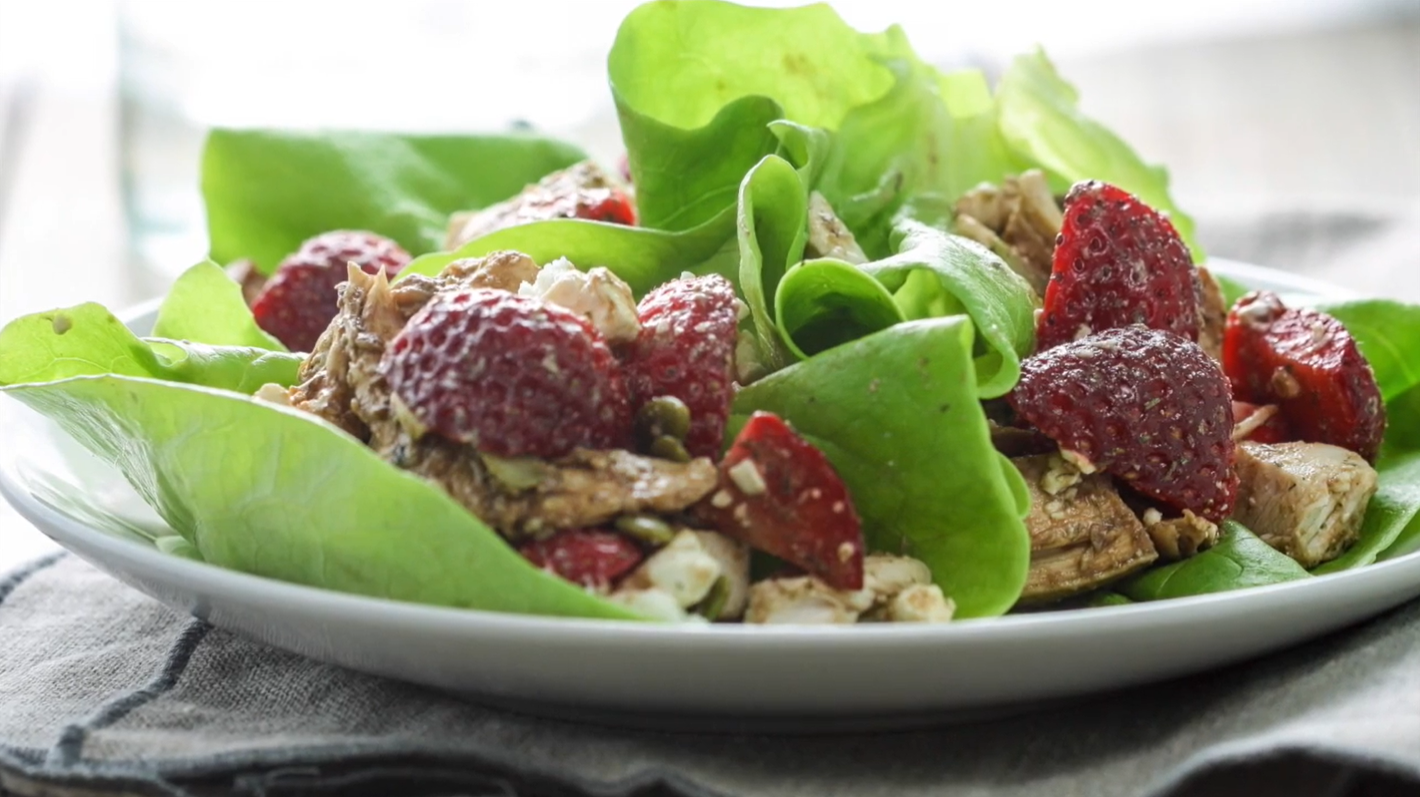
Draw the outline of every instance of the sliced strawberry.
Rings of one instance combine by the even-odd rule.
[[[1235,399],[1252,403],[1277,405],[1294,439],[1331,444],[1352,450],[1373,463],[1379,451],[1386,421],[1384,403],[1373,373],[1346,328],[1336,319],[1318,310],[1285,307],[1277,294],[1256,291],[1241,298],[1229,314],[1224,339],[1223,366],[1232,384]]]
[[[1135,326],[1103,331],[1038,353],[1022,362],[1022,377],[1008,399],[1019,414],[1067,451],[1108,472],[1140,492],[1181,510],[1188,510],[1217,523],[1230,515],[1238,484],[1234,468],[1233,418],[1227,380],[1215,362],[1196,344],[1171,333]]]
[[[1278,443],[1296,440],[1283,417],[1274,405],[1261,406],[1250,403],[1234,400],[1232,406],[1235,431],[1235,439],[1243,439],[1260,443]],[[1269,416],[1258,421],[1255,417],[1261,412],[1269,412]],[[1241,430],[1246,428],[1246,433],[1239,435]]]
[[[729,281],[718,275],[678,279],[660,286],[645,296],[637,307],[642,330],[623,358],[634,407],[638,407],[659,396],[672,396],[684,402],[691,412],[691,423],[684,445],[691,456],[716,457],[722,449],[725,425],[733,395],[732,387],[739,304]]]
[[[535,566],[549,571],[567,580],[592,589],[607,590],[619,579],[635,568],[645,557],[640,547],[627,537],[610,531],[591,529],[573,529],[559,532],[545,539],[528,542],[518,546],[519,552]]]
[[[1194,342],[1198,339],[1201,286],[1187,249],[1169,220],[1121,188],[1095,181],[1078,183],[1065,195],[1063,224],[1054,250],[1052,272],[1044,297],[1044,308],[1037,325],[1037,346],[1040,351],[1096,332],[1138,324],[1169,331]]]
[[[489,288],[439,294],[414,315],[388,346],[379,366],[394,394],[415,422],[445,437],[499,456],[557,458],[579,446],[600,449],[629,447],[632,423],[626,388],[610,349],[597,331],[572,311],[540,300]]]
[[[755,412],[744,427],[720,465],[720,487],[693,508],[693,514],[714,529],[797,566],[837,589],[862,589],[864,545],[861,524],[844,483],[823,454],[772,413]]]
[[[464,244],[495,231],[532,222],[561,219],[580,219],[626,225],[636,225],[635,203],[617,182],[592,161],[584,161],[568,168],[548,175],[510,199],[475,212],[456,214],[445,242],[445,249],[456,249]]]
[[[365,231],[332,231],[306,240],[298,250],[283,261],[252,302],[253,315],[259,326],[294,351],[310,351],[337,313],[337,294],[335,288],[348,278],[348,264],[352,263],[372,275],[381,269],[392,278],[411,260],[409,254],[392,240]]]

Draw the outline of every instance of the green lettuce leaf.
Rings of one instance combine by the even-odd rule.
[[[249,393],[270,382],[288,386],[295,381],[302,356],[253,347],[219,346],[154,338],[140,339],[102,306],[90,303],[70,308],[25,316],[8,323],[0,333],[0,386],[63,380],[81,376],[112,375],[158,379]]]
[[[993,448],[978,393],[972,358],[973,326],[965,315],[907,322],[826,351],[755,382],[737,393],[728,434],[733,435],[754,410],[775,411],[825,452],[847,484],[863,523],[869,550],[906,553],[921,559],[931,568],[935,581],[957,604],[959,617],[994,616],[1011,609],[1025,582],[1031,544],[1022,519],[1029,507],[1024,483],[1016,469]]]
[[[1046,171],[1056,192],[1063,192],[1076,181],[1095,179],[1111,183],[1131,192],[1157,210],[1167,213],[1197,262],[1204,262],[1204,253],[1195,236],[1193,221],[1178,208],[1168,193],[1168,173],[1161,167],[1148,165],[1113,132],[1082,114],[1078,106],[1078,91],[1057,73],[1056,69],[1041,50],[1017,57],[1001,78],[996,94],[1001,128],[1009,145],[1024,159]]]
[[[415,255],[441,249],[451,212],[484,207],[510,197],[549,173],[584,159],[586,154],[572,145],[533,136],[405,135],[365,132],[303,132],[217,129],[209,134],[203,154],[202,181],[212,259],[220,264],[249,257],[267,274],[308,237],[334,229],[367,229],[392,238]]]
[[[1387,403],[1420,384],[1420,325],[1420,305],[1378,299],[1335,303],[1322,303],[1316,306],[1341,321],[1355,339],[1360,350],[1372,367],[1383,397]]]
[[[394,468],[358,441],[313,416],[232,393],[129,376],[108,375],[6,387],[4,391],[50,417],[89,450],[122,470],[135,489],[207,563],[295,583],[403,601],[521,613],[632,619],[634,615],[528,563],[513,548],[433,484]],[[191,556],[185,546],[173,543],[166,547]]]
[[[258,326],[242,295],[241,287],[213,262],[207,261],[189,268],[173,284],[159,309],[153,332],[154,336],[224,346],[244,346],[287,352],[286,346]]]
[[[1021,358],[1029,355],[1034,346],[1034,311],[1037,300],[1029,284],[996,256],[977,243],[913,221],[901,221],[897,229],[897,255],[861,267],[886,286],[908,320],[964,313],[970,315],[977,331],[980,348],[975,368],[981,398],[993,398],[1007,393],[1019,378]]]
[[[602,265],[619,276],[639,295],[688,271],[697,274],[719,273],[733,280],[736,276],[739,260],[734,248],[735,208],[728,208],[716,217],[693,229],[675,232],[580,220],[554,220],[531,223],[496,231],[467,243],[454,252],[428,254],[415,259],[402,273],[435,276],[453,260],[468,257],[480,257],[499,250],[516,250],[528,255],[541,266],[563,256],[580,268],[587,269]]]
[[[906,319],[891,293],[878,281],[856,266],[831,259],[819,259],[805,262],[791,268],[780,282],[776,298],[777,326],[790,349],[801,359],[888,328]]]
[[[1220,541],[1213,547],[1188,559],[1152,569],[1128,578],[1114,586],[1114,590],[1135,601],[1161,600],[1262,586],[1311,577],[1309,573],[1292,559],[1274,549],[1235,521],[1224,521]]]
[[[801,260],[807,236],[807,195],[798,173],[789,162],[776,156],[767,156],[745,176],[739,195],[736,226],[740,260],[738,278],[739,287],[750,312],[760,364],[769,371],[777,370],[792,359],[792,346],[775,323],[776,290],[787,271]]]

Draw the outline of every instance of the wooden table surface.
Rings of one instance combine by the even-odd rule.
[[[1152,159],[1169,164],[1180,203],[1199,217],[1203,240],[1213,254],[1246,258],[1273,257],[1266,265],[1295,268],[1337,278],[1356,289],[1420,300],[1420,130],[1420,12],[1420,2],[1402,5],[1409,18],[1363,27],[1152,47],[1061,59],[1060,68],[1080,86],[1086,110],[1114,127]],[[23,313],[92,300],[120,308],[144,297],[144,284],[128,267],[118,179],[115,73],[111,68],[87,74],[0,74],[0,323]],[[5,506],[0,506],[0,571],[51,548],[52,544]],[[110,27],[92,19],[70,31],[70,46],[114,50]],[[1350,232],[1359,250],[1340,255],[1337,231]],[[1297,234],[1298,219],[1316,219],[1308,234]],[[0,54],[4,53],[4,24],[0,22]]]

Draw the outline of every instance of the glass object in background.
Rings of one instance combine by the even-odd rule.
[[[121,176],[134,274],[152,294],[208,251],[199,185],[201,147],[206,130],[213,126],[358,129],[409,132],[488,132],[526,125],[545,133],[575,140],[596,157],[610,162],[621,152],[603,61],[620,19],[636,0],[589,3],[489,3],[452,0],[415,0],[411,2],[287,0],[278,6],[221,0],[178,4],[163,0],[119,0]]]

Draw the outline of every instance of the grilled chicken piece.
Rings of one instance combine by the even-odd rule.
[[[1199,266],[1196,270],[1200,292],[1199,301],[1199,346],[1214,360],[1221,361],[1223,336],[1228,310],[1219,284],[1207,268]]]
[[[1057,455],[1038,455],[1011,460],[1026,479],[1031,496],[1031,509],[1026,521],[1032,544],[1031,564],[1021,603],[1043,603],[1096,589],[1154,562],[1159,557],[1142,523],[1122,500],[1106,474],[1084,474]]]
[[[666,515],[680,512],[710,493],[718,483],[718,470],[708,458],[697,458],[683,464],[620,450],[600,451],[578,449],[555,461],[514,460],[523,473],[516,479],[507,479],[500,471],[490,471],[489,463],[501,461],[482,457],[470,446],[449,442],[433,434],[415,441],[404,437],[382,453],[393,463],[440,485],[450,496],[508,538],[516,540],[546,534],[558,529],[596,527],[623,515],[644,513]]]
[[[1377,489],[1378,474],[1359,454],[1339,447],[1317,443],[1293,442],[1274,444],[1243,442],[1237,448],[1237,465],[1241,485],[1232,517],[1278,550],[1308,569],[1336,557],[1357,538],[1368,503]]]
[[[868,262],[868,258],[858,244],[853,234],[838,217],[829,203],[818,191],[810,193],[808,212],[808,237],[806,247],[806,257],[834,258],[853,264],[862,264]]]
[[[525,276],[536,276],[536,266],[523,254],[502,251],[478,260],[458,261],[436,279],[413,274],[391,284],[383,273],[370,275],[354,267],[341,291],[337,315],[301,368],[300,381],[289,393],[290,405],[322,417],[364,441],[381,456],[436,483],[471,512],[514,540],[563,528],[594,527],[624,514],[647,512],[667,515],[684,509],[707,495],[718,483],[717,468],[706,458],[681,464],[622,451],[578,450],[554,462],[489,460],[471,448],[430,434],[413,441],[391,408],[389,386],[377,369],[386,345],[438,291],[473,287],[517,289]]]
[[[592,161],[583,161],[563,170],[548,175],[537,183],[527,187],[518,195],[501,203],[483,209],[460,212],[451,215],[444,247],[445,251],[452,251],[467,243],[493,231],[536,221],[558,218],[585,218],[595,214],[601,205],[615,201],[625,201],[625,189]]]
[[[947,622],[953,615],[956,606],[931,581],[931,572],[923,562],[910,557],[871,553],[864,559],[864,588],[853,591],[838,590],[811,576],[797,576],[767,579],[751,585],[745,621],[750,623],[851,624],[861,619],[894,622]]]
[[[1043,295],[1052,270],[1055,241],[1063,222],[1063,214],[1041,170],[1029,170],[1016,177],[1008,177],[1000,187],[984,184],[968,192],[956,204],[955,232],[985,245],[1003,259],[1014,270],[1029,281],[1038,294]]]

